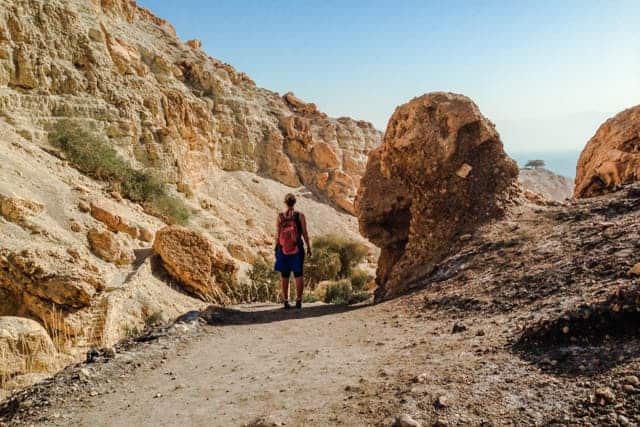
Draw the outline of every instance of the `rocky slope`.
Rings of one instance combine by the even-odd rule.
[[[591,197],[615,190],[625,183],[633,182],[640,179],[640,106],[635,106],[619,113],[614,117],[606,121],[586,145],[578,161],[574,196],[578,198]]]
[[[561,202],[568,198],[572,197],[574,186],[574,182],[570,179],[564,176],[559,175],[547,169],[542,168],[528,169],[520,169],[518,180],[523,188],[539,194],[546,199]]]
[[[234,302],[234,287],[257,257],[272,257],[274,220],[287,191],[298,195],[300,210],[305,211],[312,236],[332,232],[359,239],[352,203],[368,150],[379,142],[380,134],[370,124],[346,118],[332,119],[290,93],[283,96],[257,87],[247,76],[206,55],[197,41],[181,42],[170,25],[129,0],[76,1],[0,0],[0,239],[0,316],[36,320],[49,335],[53,348],[45,338],[35,340],[45,355],[37,364],[13,363],[26,357],[14,342],[30,342],[44,331],[1,318],[13,331],[0,358],[0,388],[13,388],[29,383],[82,356],[89,347],[109,346],[145,327],[148,321],[170,319],[186,311],[202,307],[203,301]],[[167,225],[105,184],[76,171],[63,153],[49,144],[48,134],[62,121],[105,135],[121,156],[139,170],[153,170],[170,185],[170,192],[192,212],[188,233],[156,233]],[[192,240],[208,251],[199,264],[188,262]]]
[[[358,181],[364,170],[367,151],[379,142],[380,134],[371,124],[346,118],[332,119],[290,93],[283,96],[257,87],[248,76],[207,55],[197,39],[184,43],[178,39],[171,25],[129,0],[55,1],[20,0],[1,0],[0,7],[0,112],[25,138],[45,145],[47,132],[61,117],[88,122],[107,133],[122,153],[144,165],[156,166],[168,181],[195,188],[201,186],[214,170],[240,170],[258,173],[293,187],[303,184],[325,199],[350,212]]]
[[[442,258],[456,249],[459,243],[469,238],[480,225],[502,216],[518,195],[515,183],[519,171],[515,162],[506,155],[494,125],[482,115],[477,106],[466,96],[448,93],[431,93],[416,98],[396,109],[390,120],[381,146],[371,152],[365,175],[361,183],[356,204],[361,233],[381,248],[376,280],[378,287],[376,295],[378,299],[392,297],[408,289],[415,280],[429,273]]]
[[[188,328],[182,323],[154,329],[137,338],[138,344],[119,346],[116,355],[95,354],[84,364],[74,366],[0,404],[0,421],[12,425],[166,424],[217,425],[356,425],[391,426],[403,413],[409,425],[435,426],[458,425],[628,426],[640,423],[640,341],[637,336],[640,275],[640,185],[636,184],[613,194],[551,206],[525,202],[509,210],[504,218],[484,225],[453,254],[440,262],[432,273],[422,278],[413,293],[380,304],[362,307],[306,306],[302,311],[285,311],[276,306],[237,307],[233,309],[212,308],[183,318],[194,323]],[[299,340],[301,330],[315,339]]]

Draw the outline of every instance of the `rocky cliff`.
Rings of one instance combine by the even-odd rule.
[[[283,96],[257,87],[247,76],[206,55],[198,41],[181,42],[170,25],[132,2],[123,0],[81,1],[0,0],[0,231],[0,325],[28,325],[11,334],[11,340],[30,340],[32,336],[48,334],[56,351],[44,337],[36,342],[47,351],[43,357],[13,351],[0,354],[0,396],[4,387],[26,382],[18,379],[32,371],[43,375],[83,356],[88,347],[111,345],[145,327],[151,319],[167,320],[203,305],[203,300],[227,303],[238,301],[235,293],[250,264],[259,257],[271,258],[275,218],[287,191],[296,193],[313,237],[331,232],[359,239],[352,203],[369,149],[377,144],[381,135],[370,124],[346,118],[332,119],[288,92]],[[62,123],[84,129],[101,137],[84,141],[106,143],[137,178],[150,171],[168,184],[168,191],[190,213],[189,230],[165,229],[166,224],[136,201],[127,198],[99,174],[86,175],[61,148],[50,144],[49,136]],[[12,362],[33,356],[39,359],[33,369]],[[194,241],[202,249],[201,258],[193,259]],[[45,330],[31,327],[26,318],[37,321]]]
[[[579,159],[576,174],[576,185],[574,195],[577,198],[591,197],[614,191],[624,184],[640,180],[640,106],[636,106],[621,112],[601,125],[594,136],[587,143]]]
[[[293,187],[304,185],[323,198],[350,212],[359,180],[364,170],[367,152],[379,142],[380,134],[371,124],[346,118],[333,119],[289,93],[282,95],[257,87],[248,76],[206,54],[197,39],[184,43],[178,39],[171,25],[129,0],[58,1],[20,0],[1,0],[0,5],[0,114],[28,139],[45,145],[47,132],[61,117],[88,122],[105,132],[124,155],[161,171],[167,181],[197,188],[216,169],[254,172]]]
[[[379,286],[376,295],[378,299],[391,297],[409,289],[419,279],[432,271],[440,260],[452,251],[482,224],[503,215],[512,198],[517,194],[515,182],[519,172],[516,163],[505,154],[498,133],[492,123],[483,116],[476,105],[466,96],[448,93],[430,93],[414,99],[396,109],[389,121],[382,145],[370,154],[366,172],[359,190],[356,206],[361,232],[381,249],[376,280]]]

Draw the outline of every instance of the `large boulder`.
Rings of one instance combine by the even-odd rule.
[[[481,114],[477,106],[468,97],[450,93],[430,93],[417,98],[397,108],[389,121],[382,145],[371,153],[356,201],[356,208],[361,232],[381,249],[376,281],[379,287],[376,294],[377,300],[391,297],[409,289],[421,278],[430,273],[441,260],[455,249],[460,236],[470,233],[489,220],[502,216],[511,199],[517,192],[515,181],[519,172],[516,163],[506,155],[494,125]]]
[[[35,373],[52,372],[56,367],[56,356],[57,352],[46,330],[36,321],[22,317],[2,316],[0,320],[0,378],[10,378],[16,375]]]
[[[577,165],[574,197],[579,198],[591,197],[614,191],[623,184],[640,180],[640,105],[621,112],[601,125],[594,136],[590,139],[582,152]]]
[[[231,302],[232,298],[224,291],[233,283],[238,266],[220,250],[216,248],[208,238],[194,230],[179,226],[169,226],[159,230],[156,234],[153,246],[155,252],[159,255],[166,270],[183,285],[186,291],[206,301],[225,303]]]

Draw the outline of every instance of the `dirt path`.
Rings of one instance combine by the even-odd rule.
[[[260,418],[288,425],[357,425],[362,423],[359,415],[342,409],[348,390],[366,378],[377,377],[386,360],[395,352],[402,340],[383,319],[392,315],[383,307],[367,307],[356,310],[321,305],[309,306],[300,311],[282,311],[279,306],[265,305],[245,309],[235,318],[225,319],[224,326],[206,326],[194,342],[179,346],[174,355],[153,356],[129,376],[113,378],[96,392],[80,402],[71,401],[55,409],[52,417],[43,425],[219,425],[231,426],[247,424]],[[389,337],[381,340],[375,336]]]

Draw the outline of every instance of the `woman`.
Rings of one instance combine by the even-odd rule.
[[[302,304],[303,284],[303,267],[305,255],[305,242],[307,246],[307,255],[311,256],[311,244],[308,236],[306,220],[303,214],[295,211],[296,197],[290,193],[285,196],[286,211],[277,216],[276,255],[275,270],[281,273],[281,278],[282,296],[285,310],[291,308],[289,301],[289,282],[290,274],[293,272],[295,278],[296,288],[296,308],[301,308]]]

